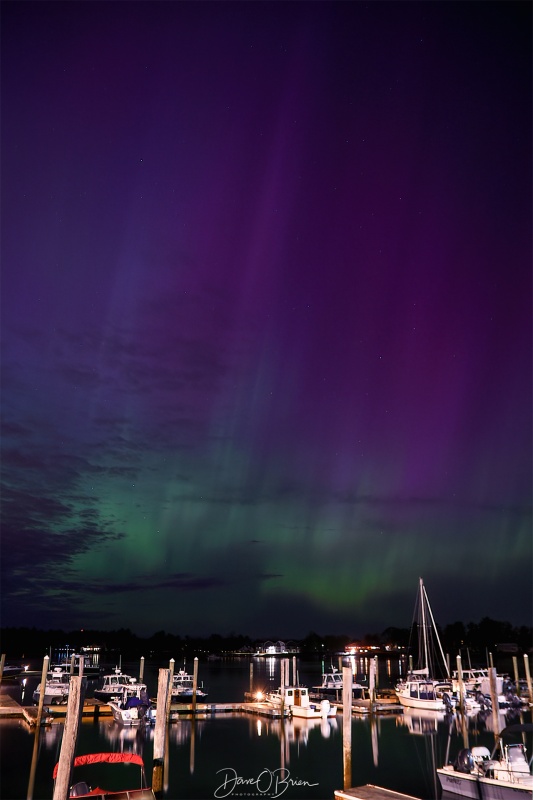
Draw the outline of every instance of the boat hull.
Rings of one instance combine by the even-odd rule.
[[[290,709],[292,716],[305,719],[322,719],[336,717],[337,711],[336,706],[330,706],[328,703],[328,708],[319,706],[321,705],[307,707],[291,706]]]
[[[406,697],[399,693],[398,694],[398,700],[401,705],[405,707],[440,712],[446,711],[446,704],[441,700],[426,700],[418,698]]]
[[[154,709],[139,709],[143,707],[133,707],[129,709],[122,709],[118,704],[111,702],[109,705],[112,711],[114,720],[120,724],[126,726],[136,726],[150,724],[155,722],[155,713]]]
[[[62,704],[66,704],[68,701],[68,692],[60,694],[58,693],[51,693],[45,691],[43,703],[46,705]],[[38,704],[40,700],[40,693],[36,690],[33,694],[33,701]]]
[[[500,781],[489,778],[480,778],[476,776],[458,772],[451,767],[444,767],[436,770],[443,791],[474,800],[519,800],[526,797],[531,798],[533,787],[533,777],[526,783]]]

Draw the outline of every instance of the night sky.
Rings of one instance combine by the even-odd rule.
[[[517,626],[532,624],[531,4],[524,2],[68,2],[8,2],[2,2],[2,625],[50,628],[130,629],[143,637],[161,629],[179,635],[242,634],[299,639],[311,631],[357,636],[411,624],[419,577],[423,577],[437,622],[503,620]]]

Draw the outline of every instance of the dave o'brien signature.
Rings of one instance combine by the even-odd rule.
[[[219,798],[224,798],[229,796],[237,787],[243,787],[254,788],[260,794],[264,794],[268,793],[270,798],[276,798],[281,796],[289,786],[298,786],[302,787],[317,786],[319,783],[311,783],[307,781],[290,777],[290,773],[288,769],[284,768],[278,768],[274,770],[263,769],[256,778],[244,778],[238,775],[236,771],[232,768],[224,768],[217,771],[217,774],[223,773],[224,777],[223,781],[214,793],[214,797]]]

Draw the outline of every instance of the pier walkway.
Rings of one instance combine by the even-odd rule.
[[[335,790],[335,800],[417,800],[417,798],[390,790],[385,788],[369,784],[363,786],[344,790]]]
[[[248,713],[275,718],[281,717],[281,712],[265,703],[253,702],[239,702],[235,703],[196,703],[195,716],[205,716],[220,713]],[[0,718],[23,718],[31,725],[35,725],[37,718],[37,706],[23,706],[7,694],[1,693],[0,698]],[[96,719],[100,716],[110,716],[112,711],[109,705],[104,702],[88,698],[84,703],[82,712],[83,716],[92,716]],[[67,703],[56,705],[46,705],[43,715],[42,724],[50,724],[51,719],[60,719],[66,717]],[[170,721],[180,718],[184,715],[193,715],[193,704],[172,704],[170,710]]]

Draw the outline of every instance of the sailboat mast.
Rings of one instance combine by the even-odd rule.
[[[438,644],[443,664],[444,664],[445,672],[448,678],[450,677],[450,674],[447,661],[445,656],[435,622],[426,592],[424,587],[422,586],[425,597],[425,599],[433,627],[435,633],[435,637]]]
[[[428,657],[427,634],[425,614],[425,592],[422,578],[420,578],[420,592],[421,614],[421,618],[423,633],[423,641],[424,663],[424,669],[429,669]]]

